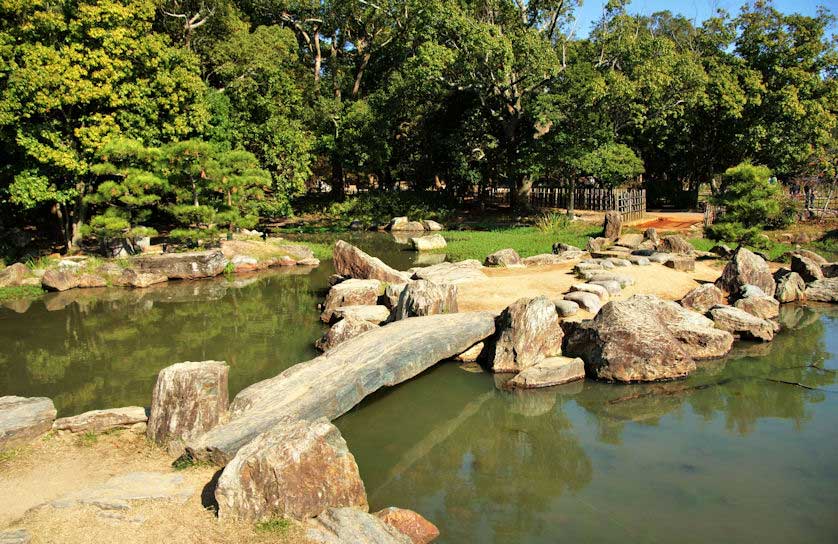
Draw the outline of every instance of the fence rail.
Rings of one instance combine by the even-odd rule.
[[[631,221],[642,218],[646,209],[646,191],[642,189],[613,189],[576,187],[573,192],[575,209],[594,211],[619,211],[625,220]],[[570,204],[571,188],[567,186],[559,186],[555,187],[538,187],[531,189],[530,202],[534,208],[568,208]]]

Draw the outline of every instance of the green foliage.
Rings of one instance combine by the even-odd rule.
[[[279,535],[285,534],[289,529],[293,527],[293,522],[285,518],[280,518],[259,522],[257,523],[255,527],[258,532]]]
[[[544,233],[559,233],[568,228],[571,222],[571,218],[566,214],[561,214],[553,212],[549,212],[540,215],[535,221],[535,227],[540,231]]]
[[[593,176],[605,184],[611,186],[618,186],[631,180],[644,172],[643,161],[625,144],[607,143],[580,157],[578,164],[579,173]]]

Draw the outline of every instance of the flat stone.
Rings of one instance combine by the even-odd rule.
[[[580,308],[592,313],[596,313],[600,310],[602,303],[601,298],[596,294],[591,292],[576,291],[564,294],[564,300],[568,300],[577,303]]]
[[[575,315],[579,310],[579,304],[573,301],[561,299],[554,301],[557,313],[561,317],[569,317]]]
[[[601,301],[606,301],[610,298],[608,290],[604,286],[597,284],[590,284],[586,283],[584,284],[575,284],[571,286],[571,292],[574,292],[578,291],[592,293],[598,296]]]
[[[411,510],[393,507],[389,507],[372,514],[391,527],[408,536],[413,544],[428,544],[437,538],[440,534],[439,529],[421,515]]]
[[[661,264],[665,263],[671,259],[671,254],[665,253],[651,252],[647,257],[650,262]]]
[[[443,249],[448,246],[447,245],[445,238],[438,234],[411,238],[412,247],[417,251],[429,251]]]
[[[31,536],[26,529],[13,529],[11,530],[0,531],[0,544],[30,544],[31,540]]]
[[[634,284],[634,279],[630,276],[611,273],[606,271],[602,272],[594,271],[590,273],[584,273],[583,276],[588,283],[595,283],[603,281],[615,281],[619,283],[622,288],[629,286]]]
[[[580,358],[558,357],[551,357],[523,370],[508,382],[506,386],[513,389],[525,389],[547,387],[558,385],[585,378],[585,370],[584,361]]]
[[[600,286],[604,288],[609,295],[616,295],[621,294],[622,288],[619,282],[615,280],[597,280],[587,283],[590,285]]]
[[[424,268],[416,269],[412,276],[416,279],[426,280],[439,284],[459,284],[482,280],[488,278],[483,271],[483,266],[478,260],[467,260],[454,263],[450,263],[446,262]]]
[[[81,505],[89,505],[105,510],[127,510],[133,502],[158,501],[172,501],[184,504],[194,493],[193,487],[179,474],[151,472],[132,472],[112,477],[102,484],[71,493],[48,503],[55,508],[69,508]]]
[[[649,266],[651,263],[650,259],[647,257],[639,255],[629,255],[624,258],[632,264],[638,266]]]
[[[18,447],[28,443],[50,431],[57,412],[51,399],[43,397],[33,397],[29,398],[14,396],[2,396],[0,400],[0,451]]]
[[[142,273],[151,273],[165,276],[169,279],[197,279],[217,276],[223,273],[227,262],[221,250],[208,250],[210,251],[175,253],[166,253],[158,255],[146,255],[132,259],[132,266]]]
[[[676,257],[672,257],[665,262],[664,265],[677,271],[681,271],[686,272],[695,270],[695,258],[691,257],[681,256]]]
[[[335,242],[333,260],[336,273],[348,277],[359,279],[374,279],[390,283],[406,283],[410,279],[408,274],[396,270],[377,258],[369,255],[358,248],[342,240]]]
[[[804,294],[807,300],[819,302],[838,302],[838,278],[824,278],[826,279],[817,280],[811,283],[807,286]]]
[[[74,433],[85,432],[100,433],[116,429],[128,429],[139,423],[146,423],[148,418],[144,407],[133,406],[129,407],[89,411],[75,416],[56,419],[52,426],[53,430],[62,431],[69,431]]]
[[[308,527],[305,533],[305,540],[314,544],[412,544],[410,537],[386,523],[376,516],[357,508],[328,508],[316,518],[308,522]]]
[[[451,358],[493,334],[495,330],[495,316],[488,311],[416,317],[394,322],[345,342],[319,357],[293,366],[275,377],[249,386],[237,395],[230,407],[230,420],[188,443],[187,450],[197,459],[205,459],[224,466],[242,446],[283,420],[315,420],[323,417],[332,420],[345,413],[367,396],[381,388],[396,385],[413,377],[439,362]]]
[[[376,305],[379,297],[385,288],[381,281],[373,279],[362,280],[360,279],[349,279],[331,287],[326,297],[321,315],[321,320],[327,323],[333,322],[334,313],[335,309],[339,307],[362,305]]]
[[[522,266],[523,262],[517,252],[513,249],[507,248],[495,252],[487,256],[484,264],[487,266],[511,267],[518,266]]]
[[[371,330],[378,328],[378,325],[352,316],[349,316],[336,322],[320,339],[315,342],[315,347],[324,352],[329,350],[344,342]]]
[[[586,254],[583,252],[576,253],[570,252],[565,252],[557,254],[541,254],[529,257],[523,259],[523,264],[528,267],[539,266],[545,266],[563,264],[580,258]]]
[[[387,321],[390,316],[390,311],[386,306],[380,305],[353,305],[340,307],[333,309],[333,315],[335,320],[343,319],[350,317],[367,321],[374,324],[379,325]]]

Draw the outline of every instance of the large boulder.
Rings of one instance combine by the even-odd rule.
[[[616,211],[607,211],[604,217],[603,228],[603,237],[609,240],[614,241],[618,240],[622,233],[622,217],[620,213]]]
[[[315,347],[321,351],[325,352],[348,340],[374,329],[378,329],[378,325],[362,319],[353,316],[349,316],[338,321],[319,339],[315,343]]]
[[[14,396],[2,396],[0,400],[0,451],[18,447],[26,444],[50,431],[57,412],[52,401],[48,398],[42,397],[33,397],[29,398]]]
[[[507,248],[495,252],[487,256],[484,264],[487,266],[511,267],[524,265],[521,259],[515,249]]]
[[[494,352],[491,356],[491,367],[494,372],[518,372],[547,358],[561,354],[561,350],[563,335],[555,304],[545,297],[521,298],[505,309],[496,320],[496,336],[494,344]]]
[[[450,313],[456,313],[458,309],[458,289],[456,285],[444,284],[438,284],[425,280],[418,280],[408,284],[401,292],[398,302],[392,314],[392,320],[399,320],[411,317]]]
[[[739,308],[728,306],[720,306],[710,310],[709,315],[718,329],[732,333],[746,339],[769,341],[773,339],[775,331],[775,326],[772,322],[755,316]]]
[[[205,361],[201,362],[185,362],[172,365],[161,370],[153,391],[147,430],[147,437],[159,445],[167,447],[170,453],[175,454],[181,448],[182,443],[210,430],[222,420],[228,407],[228,378],[229,368],[226,363],[218,361]]]
[[[696,287],[685,295],[680,302],[682,306],[688,309],[703,314],[712,308],[723,303],[725,294],[712,283],[707,283]]]
[[[800,275],[787,269],[780,269],[774,275],[776,282],[775,298],[781,303],[787,303],[802,300],[805,296],[806,285]]]
[[[817,280],[809,284],[806,288],[804,295],[807,300],[819,302],[838,302],[838,278],[824,278],[826,279]]]
[[[301,421],[282,422],[241,448],[221,474],[215,492],[220,520],[236,519],[252,522],[282,517],[300,520],[315,517],[329,507],[356,507],[367,508],[367,497],[355,460],[338,429],[324,418],[313,422]]]
[[[665,380],[683,377],[696,369],[696,360],[724,356],[731,348],[733,340],[732,334],[714,328],[712,321],[673,302],[664,300],[652,295],[636,295],[628,299],[610,302],[603,307],[594,319],[580,323],[570,331],[565,346],[565,355],[581,357],[585,362],[587,375],[605,380],[625,382]]]
[[[55,431],[67,431],[75,433],[86,432],[100,433],[118,429],[132,428],[136,425],[146,423],[148,418],[144,407],[133,406],[129,407],[89,411],[75,416],[56,419],[52,427]]]
[[[805,256],[798,254],[793,254],[791,257],[791,271],[798,273],[805,283],[810,283],[824,278],[823,272],[820,264]]]
[[[742,287],[749,284],[759,287],[768,296],[774,296],[776,289],[775,281],[765,260],[744,247],[740,247],[735,252],[731,260],[725,267],[721,276],[715,283],[721,290],[727,292],[733,297],[737,297]]]
[[[429,251],[441,249],[444,249],[447,245],[445,238],[438,234],[424,236],[411,238],[411,244],[416,251]]]
[[[68,270],[54,269],[50,269],[45,272],[41,279],[43,288],[50,291],[64,291],[78,287],[80,283],[80,278],[76,273]]]
[[[415,269],[412,276],[416,279],[426,280],[440,284],[456,284],[465,283],[482,280],[487,277],[483,271],[483,266],[478,260],[472,259],[453,263],[445,262],[422,268]]]
[[[410,279],[408,275],[392,268],[379,259],[371,256],[354,246],[342,240],[337,240],[334,249],[334,265],[337,274],[357,279],[374,279],[390,283],[406,283]]]
[[[223,273],[228,261],[221,250],[209,250],[208,251],[177,253],[167,253],[156,255],[149,255],[137,257],[132,260],[132,265],[140,272],[151,273],[163,275],[170,279],[197,279],[217,276]]]
[[[657,249],[659,252],[680,254],[692,254],[694,250],[693,246],[685,239],[678,235],[669,235],[664,237],[658,242]]]
[[[507,388],[516,389],[528,389],[554,386],[585,378],[585,368],[584,361],[580,358],[572,358],[559,356],[545,359],[534,365],[526,368],[505,384]]]
[[[332,322],[334,310],[338,307],[360,305],[376,305],[379,297],[382,294],[384,287],[380,281],[374,279],[362,280],[353,278],[342,282],[332,286],[327,295],[321,315],[321,320],[327,323]]]
[[[7,287],[20,286],[25,278],[31,275],[30,274],[29,270],[23,263],[15,263],[0,270],[0,287]]]
[[[734,307],[741,309],[753,315],[762,319],[773,319],[779,317],[779,302],[773,297],[768,297],[762,290],[755,286],[745,286],[741,292],[743,296],[734,303]]]
[[[305,533],[305,541],[314,544],[413,544],[411,538],[397,529],[389,525],[378,517],[358,508],[345,507],[347,508],[330,508],[308,522],[308,527]]]
[[[413,544],[428,544],[437,538],[440,534],[439,529],[433,524],[419,514],[411,510],[393,507],[389,507],[374,513],[374,515],[386,524],[409,537]]]

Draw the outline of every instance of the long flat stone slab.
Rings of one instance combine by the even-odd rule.
[[[412,378],[437,363],[456,355],[493,334],[495,330],[494,315],[489,312],[471,312],[417,317],[397,321],[343,343],[321,356],[289,368],[277,376],[252,385],[240,392],[231,404],[228,422],[187,443],[186,448],[192,457],[213,462],[221,466],[226,465],[242,446],[283,420],[315,420],[322,417],[332,420],[347,412],[368,395],[383,387],[393,386]]]

